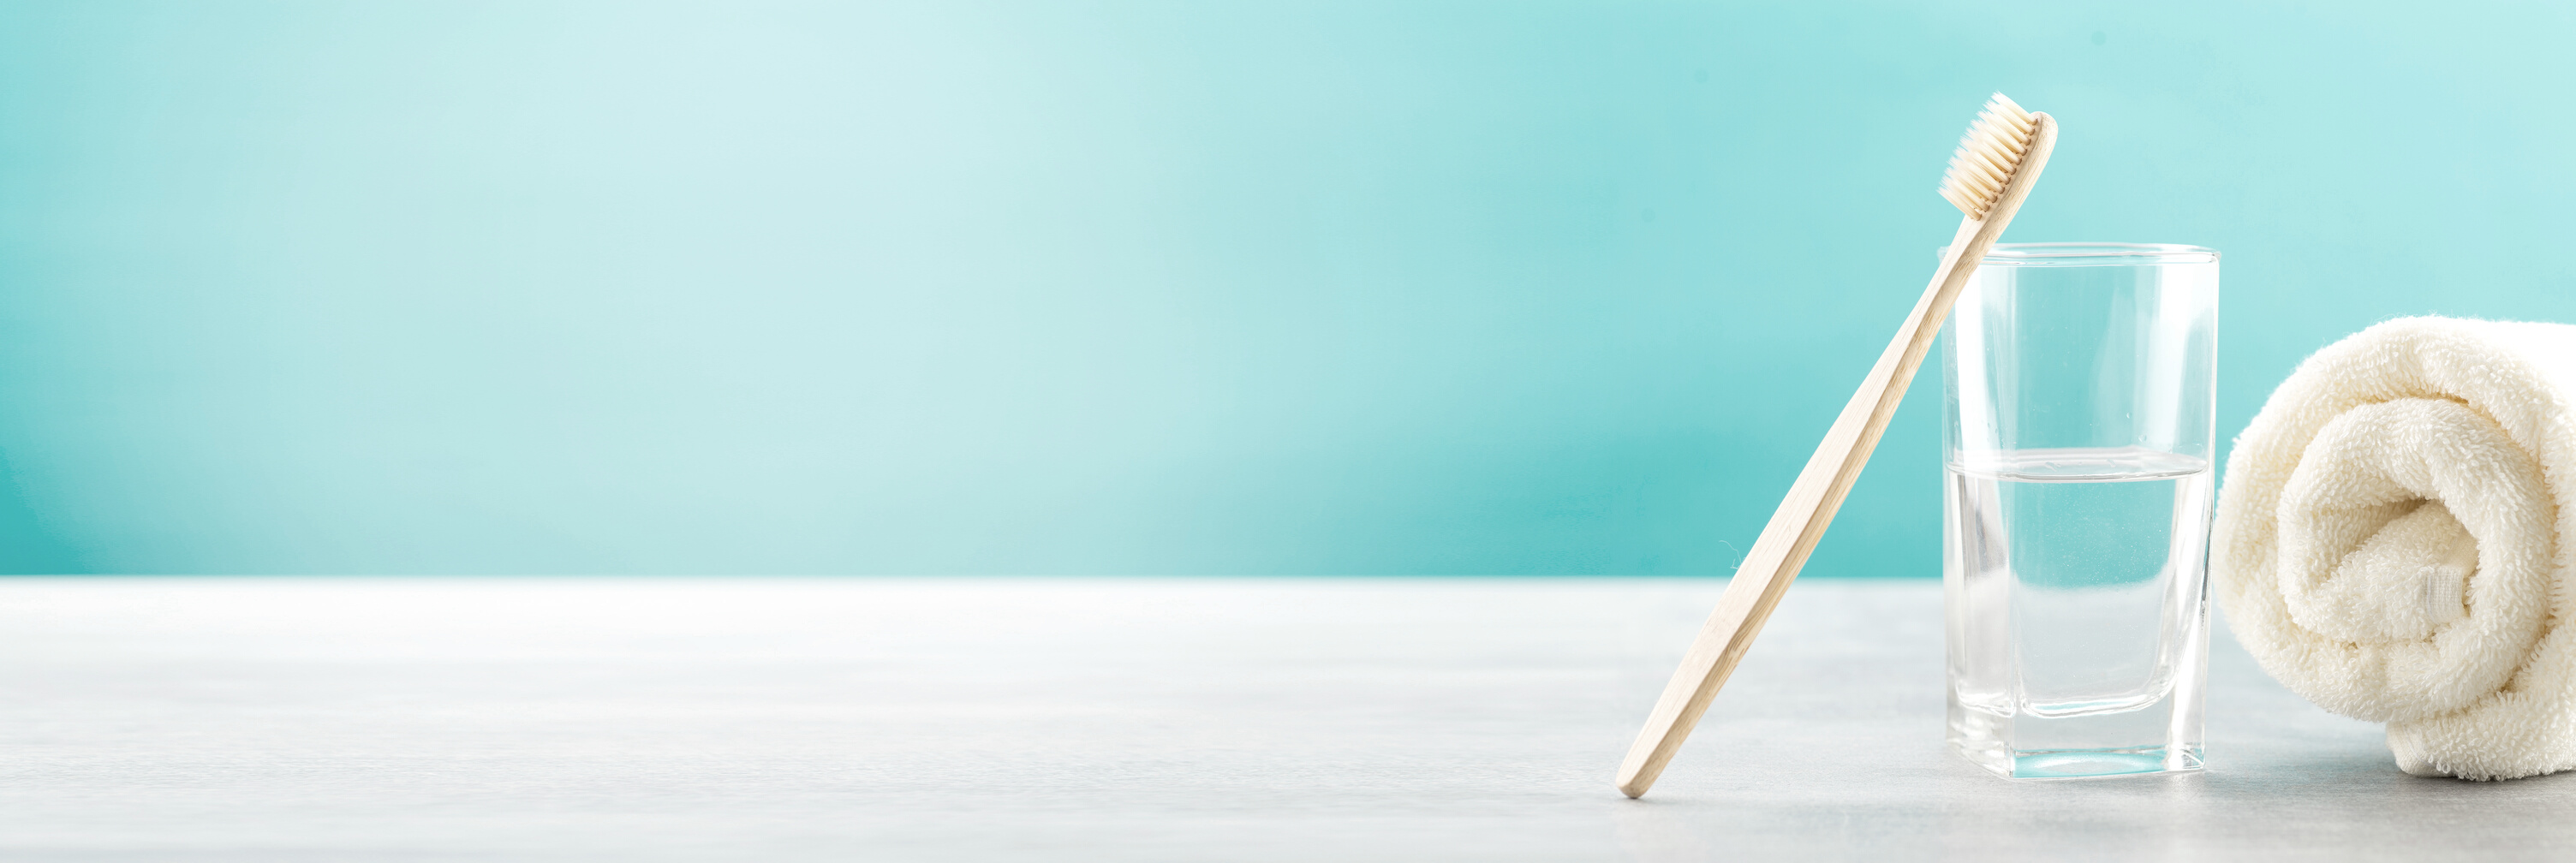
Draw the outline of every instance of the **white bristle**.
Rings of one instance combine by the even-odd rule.
[[[1999,200],[2004,187],[2028,149],[2035,126],[2035,117],[1998,91],[1986,103],[1961,140],[1941,183],[1940,194],[1972,218],[1982,219]]]

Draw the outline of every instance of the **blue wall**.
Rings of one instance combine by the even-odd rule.
[[[2226,252],[2221,435],[2231,434],[2304,353],[2383,317],[2431,312],[2576,321],[2571,18],[2549,6],[2008,4],[1430,3],[335,3],[0,3],[0,458],[0,570],[106,572],[1725,573],[1915,294],[1957,216],[1931,189],[1961,126],[1994,88],[2066,123],[2059,155],[2010,239],[2198,242]],[[1937,556],[1937,387],[1919,387],[1809,573],[1933,575]]]

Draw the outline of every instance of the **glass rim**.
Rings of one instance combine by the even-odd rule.
[[[1980,266],[2139,266],[2173,264],[2216,264],[2221,253],[2207,247],[2179,244],[2095,242],[1995,243],[1980,261]]]

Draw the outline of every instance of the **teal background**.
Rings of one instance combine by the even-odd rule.
[[[1956,136],[1991,89],[2062,118],[2062,147],[2008,239],[2188,242],[2225,252],[2220,434],[2233,434],[2301,355],[2379,319],[2418,312],[2574,321],[2569,12],[2532,5],[1447,3],[133,3],[0,1],[0,533],[0,568],[31,573],[1726,573],[1913,298],[1958,216],[1932,190]],[[1926,376],[1807,571],[1823,576],[1937,573],[1937,376]]]

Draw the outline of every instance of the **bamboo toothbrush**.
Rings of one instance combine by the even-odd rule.
[[[1620,768],[1615,784],[1630,798],[1641,796],[1654,783],[1747,650],[1826,528],[1877,443],[1960,290],[2034,185],[2055,143],[2058,128],[2049,114],[2027,112],[1998,92],[1984,106],[1956,150],[1938,191],[1965,214],[1925,293],[1830,429],[1735,573],[1717,607],[1674,674]]]

